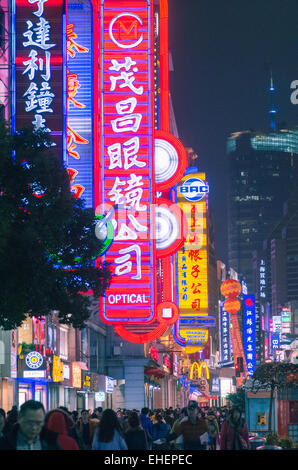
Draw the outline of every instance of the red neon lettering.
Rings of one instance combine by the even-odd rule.
[[[67,93],[68,91],[67,98],[67,109],[69,109],[70,102],[72,102],[75,107],[80,108],[85,108],[84,104],[80,103],[74,98],[76,95],[80,86],[80,85],[77,74],[70,74],[68,69],[67,71]]]
[[[129,36],[132,31],[134,31],[134,35],[130,37],[134,38],[132,39],[137,39],[138,37],[138,22],[135,20],[131,22],[129,28],[128,26],[128,29],[122,21],[119,22],[118,29],[118,39],[122,39],[124,36]],[[121,30],[124,33],[122,34],[121,35]]]
[[[68,26],[67,24],[67,52],[73,59],[76,55],[76,51],[72,49],[76,49],[77,52],[82,53],[86,53],[90,51],[86,48],[80,45],[76,42],[73,40],[77,38],[77,35],[73,32],[74,26],[73,24],[69,24]]]

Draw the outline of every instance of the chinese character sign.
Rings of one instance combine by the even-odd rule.
[[[243,295],[243,315],[244,345],[243,343],[245,355],[247,367],[247,372],[249,376],[252,376],[256,368],[256,324],[255,301],[255,295]]]
[[[67,165],[71,183],[71,190],[77,198],[84,199],[86,207],[90,208],[94,206],[93,196],[94,184],[93,158],[94,154],[93,124],[94,120],[93,111],[93,98],[94,93],[93,84],[94,80],[93,73],[93,35],[92,31],[93,15],[91,2],[85,0],[78,3],[67,3],[67,28],[66,32],[67,46]]]
[[[220,358],[221,362],[231,362],[231,349],[230,326],[230,315],[224,308],[224,302],[220,302],[219,309],[219,318],[220,326],[219,330],[220,334]]]
[[[63,154],[64,110],[63,103],[63,91],[64,87],[63,72],[63,61],[64,57],[63,42],[64,0],[15,0],[15,22],[16,34],[15,55],[14,59],[16,66],[15,78],[16,100],[16,113],[14,117],[14,124],[17,129],[31,125],[36,130],[42,129],[50,133],[58,155],[62,160]]]
[[[113,221],[115,230],[114,242],[105,256],[105,261],[111,264],[114,276],[111,286],[107,290],[101,306],[102,321],[118,324],[130,322],[152,322],[155,317],[155,250],[152,206],[154,195],[151,184],[154,180],[153,155],[153,43],[153,2],[143,0],[133,1],[120,1],[104,0],[101,6],[101,50],[100,54],[101,68],[101,184],[101,202],[106,210],[115,205],[124,205],[130,209],[123,212],[116,211],[116,220]]]

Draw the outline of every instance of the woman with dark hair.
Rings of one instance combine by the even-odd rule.
[[[123,437],[122,429],[117,417],[116,413],[111,409],[107,409],[103,412],[101,420],[98,425],[95,433],[92,445],[92,450],[127,450],[127,446],[125,441]]]
[[[129,451],[130,450],[147,450],[149,449],[147,440],[146,433],[140,424],[140,419],[138,413],[133,411],[129,414],[128,419],[128,429],[124,436]]]

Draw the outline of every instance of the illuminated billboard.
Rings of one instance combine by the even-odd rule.
[[[95,148],[97,142],[94,136],[94,76],[93,26],[93,16],[92,5],[89,0],[83,0],[78,3],[67,2],[67,26],[66,31],[67,49],[67,167],[71,182],[71,190],[77,198],[84,199],[86,207],[90,208],[94,206],[94,155],[97,155]]]
[[[173,333],[175,339],[178,343],[187,347],[189,352],[196,352],[202,350],[208,340],[208,328],[215,326],[215,318],[208,316],[208,246],[207,223],[207,200],[206,195],[209,190],[204,173],[195,173],[183,177],[177,188],[177,201],[178,205],[182,210],[188,221],[189,232],[182,249],[179,250],[176,256],[178,269],[177,272],[177,296],[179,300],[179,304],[180,316],[174,328]]]
[[[65,2],[61,0],[38,1],[34,0],[15,0],[12,4],[12,59],[13,67],[12,71],[13,119],[13,130],[31,126],[36,130],[40,129],[50,132],[58,157],[65,159],[63,150],[65,131],[65,122],[64,91],[65,87],[63,66],[66,52],[64,39],[65,27]]]
[[[255,295],[244,295],[243,298],[243,345],[246,361],[247,368],[247,372],[248,376],[252,376],[256,368],[256,324],[255,301]]]

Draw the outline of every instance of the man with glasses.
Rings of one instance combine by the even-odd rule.
[[[61,447],[58,445],[57,440],[58,434],[49,430],[44,427],[45,414],[45,410],[41,402],[30,400],[21,405],[17,424],[15,425],[10,433],[0,439],[0,450],[61,450]]]
[[[199,410],[198,403],[195,401],[189,401],[187,409],[187,413],[188,417],[180,422],[175,428],[175,432],[170,434],[167,438],[167,441],[172,441],[182,434],[184,443],[184,450],[202,450],[206,449],[206,444],[208,440],[208,429],[206,421],[198,416]]]

